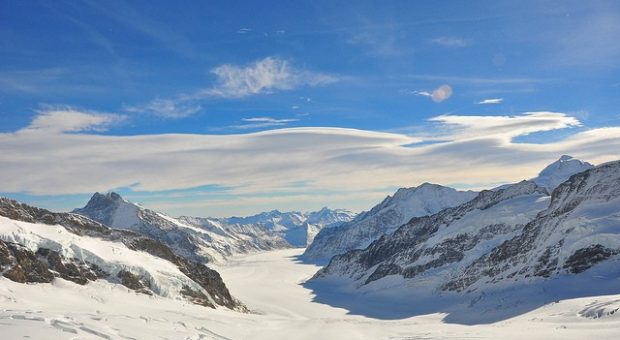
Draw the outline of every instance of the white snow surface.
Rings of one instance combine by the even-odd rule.
[[[0,277],[0,338],[5,339],[257,339],[479,339],[620,339],[620,313],[610,312],[620,307],[620,295],[590,297],[558,301],[506,320],[488,324],[465,325],[445,322],[443,313],[404,316],[399,318],[373,317],[351,314],[348,310],[314,302],[312,292],[299,284],[316,273],[317,266],[299,263],[296,259],[302,249],[288,249],[236,257],[218,269],[232,292],[257,313],[245,314],[221,308],[216,310],[160,297],[137,294],[120,285],[99,281],[82,286],[58,278],[51,284],[20,284]],[[406,298],[393,306],[407,306],[410,302]]]

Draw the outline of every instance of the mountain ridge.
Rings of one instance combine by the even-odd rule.
[[[154,294],[215,308],[220,305],[235,310],[246,311],[246,307],[240,302],[233,298],[218,273],[204,265],[174,254],[171,249],[156,240],[131,231],[116,230],[83,216],[70,213],[57,213],[27,205],[7,198],[0,197],[0,223],[4,226],[0,230],[0,266],[4,276],[13,281],[24,283],[50,283],[58,277],[82,285],[99,280],[104,280],[113,283],[119,283],[136,292],[150,295]]]

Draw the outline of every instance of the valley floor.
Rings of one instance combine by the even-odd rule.
[[[52,284],[22,285],[0,277],[0,338],[5,339],[258,339],[536,339],[579,339],[592,338],[607,339],[620,338],[620,312],[594,319],[580,316],[585,309],[591,317],[620,305],[620,295],[574,299],[551,304],[511,319],[491,324],[469,326],[442,322],[443,314],[435,314],[390,320],[384,320],[349,314],[347,310],[314,302],[312,291],[300,285],[317,271],[317,266],[299,263],[295,258],[304,250],[293,249],[269,252],[234,258],[225,265],[218,268],[231,292],[253,310],[255,314],[243,314],[222,309],[214,310],[167,299],[136,294],[119,285],[97,282],[82,287],[63,280],[57,280]]]

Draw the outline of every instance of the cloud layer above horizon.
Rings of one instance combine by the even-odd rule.
[[[123,136],[99,134],[108,126],[122,120],[123,116],[106,113],[87,112],[69,108],[51,109],[38,113],[30,125],[16,132],[0,134],[0,178],[4,184],[3,191],[53,195],[87,193],[125,187],[143,191],[177,190],[209,185],[228,187],[237,194],[285,192],[289,189],[319,195],[322,191],[375,190],[392,186],[412,186],[426,181],[449,185],[475,186],[481,183],[511,182],[534,176],[536,171],[563,154],[568,154],[596,163],[620,158],[620,127],[569,130],[581,126],[580,120],[563,113],[547,112],[531,112],[508,116],[475,116],[443,115],[431,118],[428,126],[415,135],[337,128],[314,127],[281,129],[245,134],[223,135],[191,134],[171,134]],[[534,133],[547,133],[556,130],[572,132],[561,139],[544,144],[519,142],[514,139]],[[261,122],[269,118],[261,117],[251,121]]]

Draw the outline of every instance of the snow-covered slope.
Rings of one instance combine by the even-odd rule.
[[[335,255],[344,253],[350,250],[363,248],[386,233],[388,234],[414,217],[429,215],[449,207],[457,206],[475,197],[477,193],[470,191],[458,191],[454,189],[434,184],[425,183],[417,187],[399,189],[393,196],[389,196],[369,211],[358,215],[355,219],[336,228],[323,229],[318,234],[302,256],[310,260],[326,260]]]
[[[401,275],[405,278],[412,278],[433,271],[433,281],[443,282],[456,268],[476,260],[482,254],[514,236],[543,209],[548,205],[548,192],[531,181],[523,181],[497,191],[483,191],[474,199],[456,207],[445,209],[433,215],[414,218],[390,235],[384,236],[370,245],[367,249],[351,251],[333,258],[329,265],[317,273],[316,278],[335,276],[344,276],[353,280],[357,285],[368,284],[390,275]]]
[[[594,167],[593,165],[587,162],[576,159],[568,155],[562,155],[560,159],[550,164],[541,171],[536,178],[531,179],[539,185],[546,188],[551,192],[558,186],[565,181],[571,176]]]
[[[561,282],[555,287],[546,279],[551,278],[573,283],[573,293],[581,294],[598,289],[614,289],[620,272],[620,160],[575,174],[555,189],[550,197],[546,196],[546,190],[531,181],[525,181],[494,191],[483,191],[475,199],[460,206],[444,210],[434,215],[413,219],[392,234],[383,237],[363,250],[351,251],[333,258],[329,265],[316,273],[315,280],[340,281],[343,285],[367,291],[398,287],[413,292],[476,292],[509,288],[516,285],[543,283],[554,290],[560,291],[565,288]],[[592,287],[580,277],[570,282],[572,277],[587,271],[594,266],[598,266],[599,287]]]
[[[217,220],[185,217],[178,219],[147,209],[123,199],[116,193],[101,194],[95,193],[84,208],[75,209],[74,213],[88,217],[111,227],[131,230],[153,238],[171,247],[176,254],[198,261],[213,262],[218,262],[233,254],[249,252],[250,251],[276,249],[289,247],[288,243],[279,234],[275,233],[260,225],[226,225]]]
[[[315,236],[321,229],[325,228],[334,227],[346,222],[350,221],[355,217],[354,213],[344,209],[330,209],[325,207],[320,210],[312,212],[281,212],[277,210],[270,211],[247,217],[235,217],[216,219],[221,223],[229,225],[241,225],[246,226],[253,225],[262,226],[281,235],[284,238],[293,246],[298,247],[305,247],[312,242]]]
[[[620,160],[604,164],[572,176],[553,191],[550,206],[524,227],[523,231],[513,238],[503,243],[464,268],[461,274],[445,284],[442,289],[451,290],[475,290],[486,285],[507,280],[521,280],[531,277],[543,278],[582,273],[602,262],[616,263],[610,267],[609,277],[616,277],[620,272],[619,258],[620,250]]]
[[[233,309],[244,309],[242,305],[232,297],[217,272],[203,265],[175,255],[169,248],[155,240],[127,231],[115,231],[99,223],[79,215],[64,213],[54,213],[0,197],[0,271],[4,277],[16,282],[25,283],[49,283],[59,278],[83,285],[100,280],[113,284],[121,284],[139,293],[186,301],[211,307],[224,306]]]

